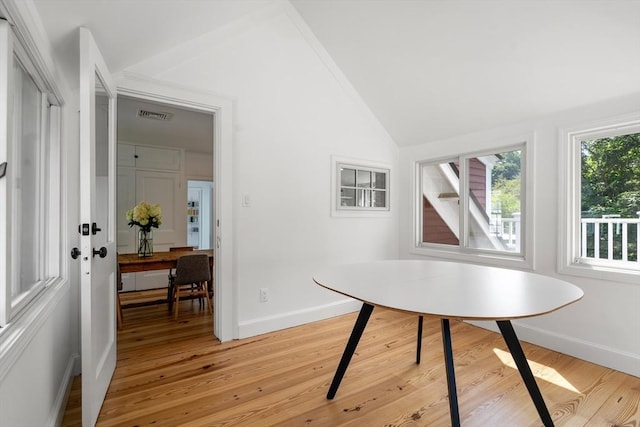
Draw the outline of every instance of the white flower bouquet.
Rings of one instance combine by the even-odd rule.
[[[147,232],[151,231],[151,228],[158,228],[162,223],[162,212],[160,206],[157,204],[152,205],[145,201],[141,201],[132,209],[126,212],[126,217],[129,227],[138,226],[143,230]]]

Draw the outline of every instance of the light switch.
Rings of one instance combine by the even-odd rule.
[[[250,207],[252,203],[252,201],[250,195],[246,193],[245,192],[242,196],[242,206],[245,207]]]

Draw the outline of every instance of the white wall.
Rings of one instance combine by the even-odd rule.
[[[334,305],[343,298],[321,288],[312,282],[313,272],[328,264],[397,257],[397,198],[392,201],[392,215],[384,218],[331,218],[330,213],[331,154],[392,164],[392,180],[396,173],[397,147],[361,103],[343,86],[344,82],[316,50],[313,39],[305,38],[299,26],[304,25],[289,4],[279,5],[237,23],[222,34],[211,34],[132,67],[127,71],[170,82],[226,95],[234,100],[235,130],[234,134],[233,165],[223,165],[233,168],[235,286],[237,290],[239,336],[249,336],[354,309],[357,305],[350,303],[341,308]],[[269,303],[259,302],[259,288],[269,288]],[[251,207],[241,207],[242,194],[250,195]]]
[[[212,180],[214,175],[213,166],[213,155],[208,153],[202,153],[190,151],[184,151],[185,176],[187,179],[191,179]]]
[[[559,168],[559,129],[636,112],[640,103],[640,93],[629,97],[548,116],[513,125],[402,149],[400,156],[402,190],[401,197],[401,256],[405,258],[420,258],[410,252],[412,246],[411,185],[413,178],[411,174],[413,163],[418,160],[461,153],[488,146],[495,142],[518,141],[521,136],[535,134],[532,153],[534,157],[534,169],[528,177],[534,179],[534,233],[535,245],[534,256],[536,272],[566,280],[581,287],[585,293],[584,298],[577,303],[545,316],[513,322],[521,338],[587,360],[640,376],[640,311],[637,306],[640,299],[640,284],[581,278],[558,274],[558,260],[559,240],[566,237],[559,235],[559,202],[561,194]]]

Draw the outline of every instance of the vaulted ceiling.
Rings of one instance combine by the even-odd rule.
[[[293,6],[337,65],[399,146],[416,144],[512,123],[580,106],[640,93],[640,1],[634,0],[463,0],[457,1],[411,0],[290,0]],[[112,71],[118,72],[153,55],[209,32],[216,31],[248,14],[282,0],[129,0],[125,1],[87,0],[35,0],[35,4],[56,52],[67,58],[65,74],[77,73],[77,26],[86,26],[92,31]]]

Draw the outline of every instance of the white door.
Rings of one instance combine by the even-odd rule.
[[[80,207],[81,229],[81,290],[82,412],[83,426],[94,426],[116,365],[116,331],[115,308],[116,275],[115,172],[116,91],[103,59],[89,30],[80,27]]]

